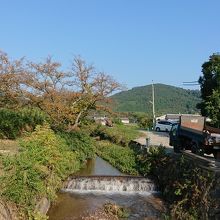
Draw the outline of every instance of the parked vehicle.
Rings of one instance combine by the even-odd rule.
[[[205,153],[208,154],[213,154],[215,158],[220,159],[220,129],[212,127],[206,125],[206,121],[205,117],[199,116],[180,116],[180,119],[178,124],[174,124],[171,129],[170,134],[170,145],[174,147],[174,152],[180,152],[180,151],[185,149],[189,149],[194,153],[202,155]]]
[[[157,120],[155,127],[155,131],[164,131],[169,132],[171,129],[173,124],[176,124],[176,122],[169,121],[165,120],[159,120],[158,122]]]

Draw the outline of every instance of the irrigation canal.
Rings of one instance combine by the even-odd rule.
[[[112,202],[127,208],[130,213],[129,219],[161,219],[161,215],[164,210],[164,206],[162,201],[153,182],[147,178],[131,176],[127,176],[120,172],[105,161],[98,157],[96,159],[88,161],[87,166],[78,172],[76,176],[72,176],[61,191],[58,196],[57,202],[51,207],[48,213],[50,220],[76,220],[88,215],[88,213],[91,213],[100,208],[107,202]]]

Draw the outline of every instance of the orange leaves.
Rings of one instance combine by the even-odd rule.
[[[96,109],[96,104],[105,101],[107,96],[116,90],[121,89],[121,85],[110,76],[104,73],[97,72],[93,66],[88,64],[80,57],[75,57],[73,61],[71,71],[65,71],[61,69],[62,67],[61,63],[53,61],[51,57],[47,57],[44,62],[37,63],[27,61],[23,59],[12,61],[8,58],[7,54],[0,52],[0,107],[6,106],[12,108],[27,105],[36,106],[48,114],[51,118],[54,125],[57,126],[61,124],[77,126],[80,121],[81,117],[85,117],[91,109]]]

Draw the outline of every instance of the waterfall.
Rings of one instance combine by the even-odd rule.
[[[66,191],[83,193],[90,192],[94,192],[115,193],[152,193],[156,191],[156,187],[152,181],[146,178],[141,177],[123,176],[88,176],[86,177],[80,176],[76,177],[73,177],[69,180],[64,189]]]

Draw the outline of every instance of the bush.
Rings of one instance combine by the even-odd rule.
[[[211,206],[214,207],[215,205],[215,201],[212,201],[210,197],[210,191],[212,187],[213,182],[215,179],[211,173],[203,171],[204,169],[199,168],[192,162],[186,161],[183,156],[175,160],[170,158],[167,162],[165,168],[158,169],[158,173],[160,173],[160,180],[159,178],[161,188],[166,199],[168,201],[171,203],[171,214],[173,218],[178,220],[187,219],[208,219],[208,213]]]
[[[165,147],[161,146],[150,146],[147,152],[144,154],[137,155],[137,159],[138,169],[141,174],[145,176],[150,175],[154,175],[158,174],[155,172],[157,171],[159,167],[163,167],[167,161],[168,159],[165,152]]]
[[[23,120],[26,125],[31,126],[32,129],[35,129],[36,125],[41,125],[45,122],[49,122],[49,117],[42,111],[37,108],[24,108],[19,111],[19,112]]]
[[[144,128],[144,129],[148,128],[152,128],[153,126],[153,118],[147,114],[145,113],[137,112],[135,113],[131,113],[131,115],[135,118],[137,123],[140,127],[140,128]]]
[[[0,137],[3,138],[15,139],[25,131],[31,131],[39,124],[43,124],[46,119],[47,119],[45,115],[40,111],[37,109],[23,109],[19,111],[15,111],[7,109],[0,109],[0,122],[1,120],[0,127]]]
[[[46,197],[52,200],[56,197],[56,192],[61,186],[63,180],[69,175],[78,170],[80,164],[74,152],[73,153],[66,144],[65,140],[60,137],[53,132],[47,124],[43,126],[37,126],[35,131],[31,135],[21,142],[22,152],[16,156],[3,158],[4,175],[0,177],[0,183],[1,187],[0,191],[0,195],[9,200],[16,203],[20,209],[24,211],[29,217],[29,219],[33,219],[36,214],[34,208],[39,198]]]
[[[0,127],[0,132],[1,138],[5,137],[10,139],[14,139],[21,133],[21,129],[24,125],[24,123],[23,119],[20,114],[11,110],[3,109],[1,109],[0,112],[0,122],[1,120]]]
[[[210,201],[209,195],[214,179],[212,175],[207,172],[205,173],[203,169],[199,168],[191,161],[186,161],[184,157],[176,158],[171,157],[165,154],[165,147],[150,147],[149,151],[144,155],[138,155],[138,163],[139,171],[144,175],[151,175],[155,177],[162,193],[167,202],[171,203],[170,204],[171,219],[183,220],[194,219],[209,219],[207,214],[212,202],[213,205],[214,201]]]
[[[84,132],[80,131],[74,131],[70,132],[60,132],[59,135],[63,138],[65,139],[66,143],[70,148],[72,150],[76,152],[81,162],[82,162],[89,158],[93,158],[95,155],[95,144],[92,138]]]
[[[99,141],[97,144],[97,154],[105,160],[107,161],[113,166],[121,171],[121,172],[133,175],[139,174],[138,173],[136,169],[135,155],[133,151],[127,147],[122,147],[111,143],[107,141]]]

